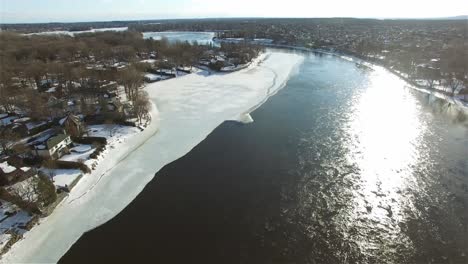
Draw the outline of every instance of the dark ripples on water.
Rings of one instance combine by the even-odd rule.
[[[91,260],[108,262],[151,261],[158,263],[468,263],[468,152],[466,116],[447,103],[404,87],[401,81],[380,70],[364,71],[345,61],[331,57],[309,56],[298,75],[292,78],[285,89],[252,114],[255,122],[249,125],[227,122],[214,131],[209,137],[186,156],[164,168],[128,208],[108,223],[82,237],[60,261],[80,263]]]

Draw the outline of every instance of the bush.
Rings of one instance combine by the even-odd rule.
[[[79,169],[83,172],[86,173],[90,173],[91,171],[89,168],[89,167],[82,163],[76,162],[66,161],[57,160],[53,161],[49,161],[44,163],[44,167],[48,168],[71,169]]]
[[[209,64],[209,68],[215,71],[221,71],[221,70],[224,66],[224,62],[220,61],[216,61],[215,63],[211,63]]]
[[[92,145],[97,143],[102,145],[106,145],[107,143],[107,139],[103,137],[72,137],[72,141],[81,144],[87,144]]]
[[[97,158],[102,152],[103,151],[105,150],[105,146],[103,145],[99,145],[101,146],[96,147],[96,149],[90,156],[90,158],[94,159],[98,159]]]
[[[50,178],[45,175],[40,173],[39,176],[38,186],[39,196],[39,201],[41,202],[43,206],[47,206],[55,202],[57,198],[55,187]]]
[[[120,125],[127,126],[136,127],[136,126],[135,122],[125,121],[121,122],[119,122]]]

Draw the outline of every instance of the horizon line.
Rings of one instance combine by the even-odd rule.
[[[354,17],[350,16],[310,17],[198,17],[176,18],[134,19],[112,20],[94,20],[72,21],[61,21],[39,22],[0,22],[0,25],[23,25],[46,24],[66,24],[89,23],[105,23],[128,22],[126,23],[134,22],[157,21],[189,20],[207,20],[214,19],[212,20],[235,19],[341,19],[356,19],[387,20],[468,20],[468,15],[454,15],[456,16],[433,17],[420,18],[416,17]]]

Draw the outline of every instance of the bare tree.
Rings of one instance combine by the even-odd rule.
[[[5,128],[5,127],[0,129],[0,146],[3,152],[7,154],[11,152],[13,148],[15,142],[20,138],[18,134],[14,133],[10,128]]]
[[[459,80],[460,79],[454,77],[450,77],[449,79],[448,77],[447,83],[450,88],[450,92],[453,94],[451,95],[455,94],[455,93],[459,87],[461,87],[463,83],[463,81]]]
[[[138,91],[140,87],[143,83],[143,77],[141,73],[135,67],[131,66],[124,71],[122,73],[120,81],[124,87],[126,93],[129,100],[132,101],[137,97]]]
[[[133,102],[134,111],[137,116],[139,123],[141,124],[143,119],[145,119],[148,121],[149,112],[151,111],[151,107],[152,107],[148,94],[144,91],[140,91]]]
[[[106,119],[104,123],[105,127],[108,131],[109,133],[109,137],[112,137],[114,135],[114,131],[116,127],[116,126],[113,120],[110,119]]]

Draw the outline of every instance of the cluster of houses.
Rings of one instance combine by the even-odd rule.
[[[82,174],[70,175],[70,178],[57,180],[54,176],[58,175],[46,174],[45,170],[53,171],[44,167],[45,162],[54,162],[74,151],[73,147],[80,146],[71,139],[82,136],[86,131],[82,118],[70,113],[58,121],[42,121],[41,125],[33,126],[37,123],[30,121],[28,117],[22,117],[17,114],[0,114],[1,129],[5,131],[22,126],[26,128],[33,128],[25,131],[11,142],[9,147],[14,151],[5,151],[1,149],[0,158],[0,253],[15,241],[14,237],[21,235],[29,229],[35,214],[42,213],[44,202],[44,194],[47,190],[40,185],[44,176],[52,187],[48,191],[55,193],[66,192],[70,190],[68,184],[72,183]],[[74,172],[80,170],[66,170]]]
[[[6,158],[0,161],[0,187],[10,186],[28,179],[36,175],[38,173],[35,169],[25,166],[20,160],[13,158]]]
[[[21,156],[26,157],[39,157],[42,159],[57,159],[64,155],[66,151],[66,148],[72,144],[71,137],[77,137],[85,133],[85,127],[82,118],[70,113],[56,123],[53,121],[43,121],[38,123],[41,125],[33,126],[31,124],[35,124],[38,122],[32,122],[28,123],[29,117],[18,117],[18,115],[12,114],[3,114],[3,118],[0,118],[0,122],[2,122],[2,130],[5,131],[9,129],[16,135],[17,139],[16,142],[11,142],[11,148],[21,145],[24,147]],[[22,133],[18,134],[15,134],[18,130],[18,127],[23,127]],[[3,124],[8,123],[10,124],[3,125]]]
[[[245,66],[238,57],[229,57],[225,52],[212,50],[209,50],[204,53],[202,57],[199,61],[199,65],[203,68],[217,71],[222,72],[230,72],[235,71],[241,69]],[[244,54],[247,56],[249,54]],[[250,61],[250,58],[247,59]]]
[[[237,57],[229,57],[225,52],[214,50],[206,50],[198,61],[198,68],[209,71],[224,72],[231,72],[239,70],[247,66],[247,64],[242,64],[240,59]],[[188,74],[192,72],[192,67],[181,65],[174,67],[161,67],[161,65],[156,65],[159,61],[152,56],[151,58],[140,61],[151,65],[151,67],[145,75],[144,78],[147,83],[151,83],[181,76]],[[163,60],[162,62],[167,62],[167,60]],[[248,57],[248,53],[244,55]],[[249,62],[251,58],[247,58]]]

